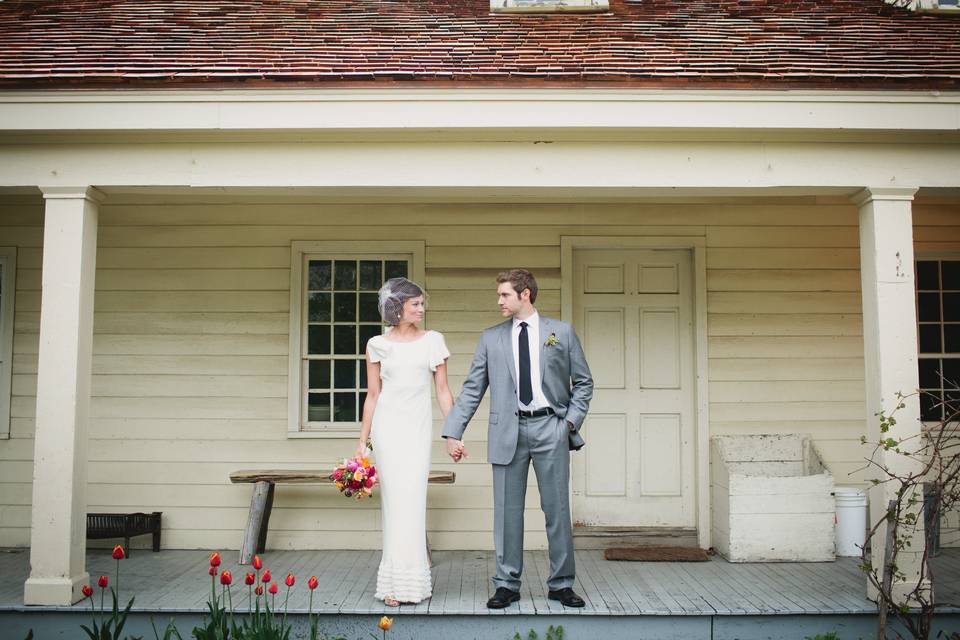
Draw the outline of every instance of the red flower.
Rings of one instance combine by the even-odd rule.
[[[262,567],[262,562],[261,558],[257,555],[253,556],[252,565],[253,566],[255,570],[259,571]]]
[[[368,488],[372,488],[374,486],[375,482],[373,478],[369,477],[364,481],[363,485]]]
[[[212,566],[211,566],[208,571],[209,575],[212,576],[216,576],[218,571],[216,567]]]
[[[295,583],[295,576],[292,574],[288,574],[285,579],[285,584],[289,587],[293,587]]]
[[[210,567],[216,567],[220,566],[221,562],[221,555],[217,552],[213,552],[210,557]]]
[[[124,548],[120,545],[116,545],[113,550],[112,557],[116,560],[121,560],[125,558]]]
[[[256,577],[254,573],[246,573],[245,576],[245,584],[248,585],[254,585],[256,580]]]
[[[278,586],[276,582],[272,582],[268,589],[269,593],[273,594],[275,595],[278,591]]]
[[[86,597],[90,597],[93,593],[93,589],[88,585],[83,585],[81,590],[84,596]]]
[[[308,581],[308,587],[311,591],[312,590],[316,589],[318,586],[318,580],[316,576],[311,576]]]
[[[220,579],[220,583],[223,585],[228,586],[232,584],[232,574],[228,569],[222,572]]]
[[[271,581],[271,577],[272,577],[269,569],[268,569],[266,570],[265,570],[261,577],[262,582],[265,584]]]
[[[107,588],[108,584],[108,577],[105,575],[101,575],[98,580],[98,586],[103,589]]]
[[[259,596],[263,595],[263,586],[261,585],[257,585],[254,591],[256,595]]]

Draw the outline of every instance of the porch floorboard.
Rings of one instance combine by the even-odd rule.
[[[838,558],[835,562],[734,564],[717,557],[701,563],[607,562],[597,550],[576,550],[578,577],[576,587],[587,600],[584,609],[567,609],[546,598],[544,575],[549,564],[545,550],[525,552],[525,579],[520,602],[500,611],[486,610],[485,603],[493,588],[489,578],[495,562],[491,551],[433,551],[434,595],[429,602],[392,609],[373,598],[379,552],[334,550],[330,551],[268,551],[262,558],[280,586],[276,604],[282,605],[285,588],[282,581],[289,571],[297,576],[297,585],[290,591],[289,612],[306,613],[308,606],[307,577],[316,574],[321,586],[314,592],[314,611],[326,614],[364,615],[389,613],[420,615],[659,616],[851,615],[876,613],[874,604],[865,598],[865,581],[854,558]],[[210,588],[206,550],[166,550],[156,553],[135,548],[133,556],[121,562],[121,599],[136,596],[134,611],[203,613]],[[90,606],[82,602],[69,607],[25,607],[21,593],[29,571],[29,550],[9,549],[0,551],[0,611],[72,611]],[[945,612],[960,611],[960,550],[945,548],[934,562],[939,601],[954,603]],[[251,568],[230,562],[235,552],[224,552],[224,568],[234,573],[233,603],[238,611],[246,611],[248,599],[242,576]],[[94,585],[98,575],[108,574],[113,585],[115,564],[108,549],[89,549],[86,563]]]

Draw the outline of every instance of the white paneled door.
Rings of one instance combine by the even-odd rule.
[[[589,526],[633,526],[694,527],[696,522],[695,466],[695,384],[693,336],[693,282],[690,252],[679,250],[620,250],[592,249],[574,251],[574,321],[595,380],[594,396],[583,432],[588,445],[573,457],[573,516],[577,524]]]

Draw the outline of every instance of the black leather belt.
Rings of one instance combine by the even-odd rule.
[[[519,410],[518,415],[521,417],[537,417],[549,415],[554,415],[555,411],[550,407],[543,408],[531,411],[523,410]]]

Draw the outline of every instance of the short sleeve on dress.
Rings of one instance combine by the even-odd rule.
[[[431,371],[436,371],[437,367],[450,357],[450,353],[447,348],[442,334],[438,332],[433,332],[430,337],[429,354],[429,362]]]
[[[374,336],[367,341],[367,348],[371,363],[377,363],[387,357],[389,346],[382,336]]]

